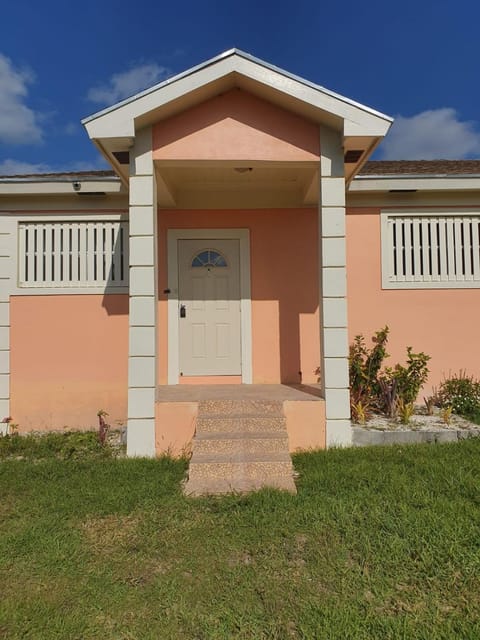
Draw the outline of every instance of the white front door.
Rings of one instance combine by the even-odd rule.
[[[233,239],[178,239],[178,265],[179,285],[178,298],[179,352],[180,375],[189,376],[230,375],[241,375],[240,259],[239,240]]]

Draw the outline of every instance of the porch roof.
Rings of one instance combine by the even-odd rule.
[[[311,121],[329,127],[342,133],[344,143],[346,176],[347,180],[357,172],[390,128],[392,121],[390,117],[263,61],[237,49],[232,49],[110,107],[88,117],[82,121],[90,137],[102,153],[124,180],[128,181],[128,150],[132,145],[138,130],[190,108],[216,95],[236,87]]]

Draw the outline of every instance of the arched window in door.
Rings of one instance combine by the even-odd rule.
[[[205,249],[198,252],[192,260],[191,267],[228,267],[227,263],[224,257],[217,251],[213,249]]]

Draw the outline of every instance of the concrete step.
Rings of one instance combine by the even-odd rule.
[[[253,454],[239,456],[235,455],[198,455],[194,452],[190,465],[188,480],[185,487],[186,495],[205,493],[243,492],[266,487],[274,487],[296,492],[293,476],[293,469],[289,453],[270,453],[266,460],[265,455]]]
[[[224,455],[258,454],[281,453],[288,449],[288,438],[287,434],[281,434],[277,433],[255,433],[249,434],[241,433],[231,434],[213,433],[197,435],[195,443],[195,455],[215,454]]]
[[[199,413],[196,423],[196,434],[216,432],[214,433],[237,433],[272,432],[277,432],[286,433],[286,420],[283,415],[261,414],[252,414],[248,413],[240,414],[203,414]]]
[[[271,476],[267,479],[261,479],[245,478],[241,479],[237,478],[233,480],[228,478],[199,478],[189,479],[184,489],[185,494],[191,496],[214,495],[229,493],[246,493],[252,491],[256,491],[265,488],[272,488],[282,490],[294,494],[296,493],[296,488],[291,474],[288,476],[282,475],[277,477]]]
[[[264,487],[274,487],[295,493],[296,489],[293,479],[293,466],[288,450],[288,438],[282,402],[261,400],[233,400],[223,399],[200,401],[196,425],[196,433],[192,443],[192,457],[190,461],[189,474],[184,490],[187,495],[197,495],[258,490]]]
[[[199,416],[205,415],[215,415],[228,416],[240,414],[267,415],[283,416],[283,401],[253,400],[233,400],[223,399],[221,400],[206,400],[199,402],[198,413]]]
[[[250,453],[242,452],[230,454],[231,453],[211,453],[211,452],[199,454],[195,446],[190,462],[190,469],[197,466],[208,465],[221,465],[229,463],[236,464],[252,465],[252,469],[256,469],[256,465],[280,464],[285,466],[281,467],[290,469],[294,468],[288,451],[268,452],[254,452]]]

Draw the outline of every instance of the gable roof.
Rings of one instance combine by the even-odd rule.
[[[228,58],[232,58],[243,59],[272,72],[280,75],[313,90],[324,94],[334,99],[378,117],[388,122],[393,122],[393,119],[380,112],[305,79],[289,72],[241,50],[236,48],[232,48],[206,61],[127,98],[87,117],[82,120],[82,124],[87,125],[94,120],[135,102],[142,98],[154,93],[165,87],[197,73]]]
[[[346,167],[347,179],[353,175],[373,151],[390,128],[393,119],[377,111],[306,80],[237,49],[231,49],[207,61],[86,118],[82,122],[90,137],[110,164],[114,167],[125,182],[129,179],[127,167],[117,158],[119,154],[126,158],[126,153],[133,144],[137,131],[193,107],[233,88],[239,88],[275,105],[311,121],[333,129],[342,134],[345,152],[351,151],[354,159],[349,158]]]

